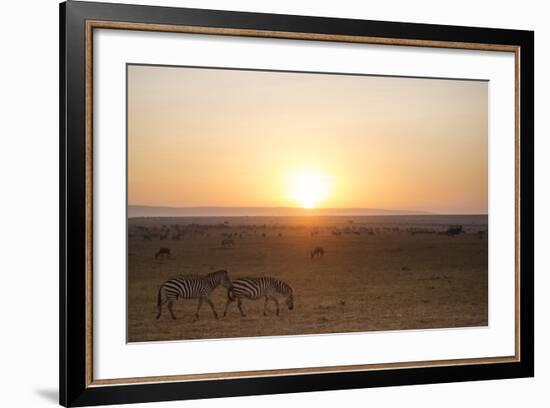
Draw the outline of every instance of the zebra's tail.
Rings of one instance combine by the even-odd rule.
[[[156,317],[157,321],[160,317],[162,312],[162,296],[161,292],[163,287],[162,284],[159,288],[157,298],[157,304],[158,312]]]

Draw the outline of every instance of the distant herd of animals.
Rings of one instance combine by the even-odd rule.
[[[240,225],[237,232],[219,232],[219,228],[224,229],[230,228],[227,223],[206,225],[196,224],[184,224],[144,226],[134,226],[129,228],[129,238],[140,238],[147,241],[156,240],[170,240],[175,241],[187,238],[220,237],[220,249],[231,249],[235,247],[237,240],[250,237],[273,238],[284,238],[282,229],[290,230],[307,227],[286,227],[262,225]],[[372,227],[351,225],[343,227],[326,227],[324,232],[320,227],[311,228],[308,233],[310,237],[315,238],[326,233],[332,236],[337,237],[348,235],[375,235],[390,232],[394,233],[403,232],[413,235],[422,234],[437,234],[452,237],[467,233],[462,225],[451,225],[444,229],[420,227]],[[487,234],[487,230],[481,230],[476,232],[480,239],[484,238]],[[159,257],[166,254],[160,253]]]
[[[223,315],[225,317],[231,303],[236,301],[238,309],[242,317],[246,316],[242,304],[242,299],[256,300],[264,298],[264,316],[267,316],[267,307],[270,300],[276,305],[276,315],[279,316],[279,301],[277,297],[282,297],[289,310],[294,310],[294,296],[292,287],[284,281],[272,277],[242,278],[231,280],[226,270],[219,270],[203,276],[193,276],[173,278],[165,281],[160,285],[157,296],[157,320],[161,317],[164,304],[166,305],[172,319],[176,319],[173,309],[174,302],[179,299],[199,299],[195,315],[195,321],[199,319],[199,313],[203,303],[207,303],[210,307],[215,318],[218,319],[218,314],[211,299],[211,294],[217,287],[221,286],[227,289],[227,299]]]
[[[160,247],[158,251],[154,254],[155,261],[162,257],[171,257],[171,252],[170,248],[166,247]],[[316,256],[323,257],[325,253],[324,247],[317,246],[310,251],[310,259],[314,259]],[[222,247],[232,247],[235,245],[233,240],[223,240],[222,243]]]

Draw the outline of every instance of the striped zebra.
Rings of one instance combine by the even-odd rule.
[[[233,280],[228,291],[228,298],[224,312],[224,317],[226,316],[229,305],[236,300],[241,316],[245,316],[242,306],[242,298],[255,300],[265,297],[263,315],[267,316],[267,304],[270,299],[276,304],[276,315],[279,316],[279,302],[276,295],[283,295],[289,310],[292,310],[294,306],[293,301],[293,289],[286,283],[280,280],[270,277],[262,277],[258,278],[244,278]]]
[[[226,270],[219,270],[204,276],[181,277],[170,279],[162,283],[158,291],[157,301],[158,313],[156,318],[159,319],[161,315],[163,305],[166,303],[172,319],[176,319],[173,310],[173,302],[179,298],[186,299],[198,299],[198,304],[195,316],[195,320],[199,320],[199,311],[203,302],[206,302],[211,308],[216,319],[218,319],[218,315],[210,298],[212,291],[220,285],[226,288],[231,287],[231,281]]]

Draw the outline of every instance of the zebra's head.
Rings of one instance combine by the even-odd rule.
[[[217,285],[221,285],[226,288],[230,288],[231,286],[231,281],[229,277],[228,272],[225,270],[219,270],[210,274],[215,280],[217,284]]]

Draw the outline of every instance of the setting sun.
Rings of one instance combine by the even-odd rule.
[[[302,206],[302,207],[307,209],[316,207],[320,202],[327,198],[330,191],[330,183],[328,177],[320,173],[312,171],[301,170],[291,175],[289,183],[289,194],[291,198]]]
[[[486,213],[488,206],[488,81],[472,81],[280,72],[128,65],[128,185],[128,204],[136,206],[179,208],[210,208],[215,212],[222,208],[234,208],[250,216],[260,211],[277,212],[285,208],[302,209],[370,209],[423,211],[439,213]],[[317,211],[295,211],[309,216]],[[468,166],[464,166],[464,157],[468,157]]]

